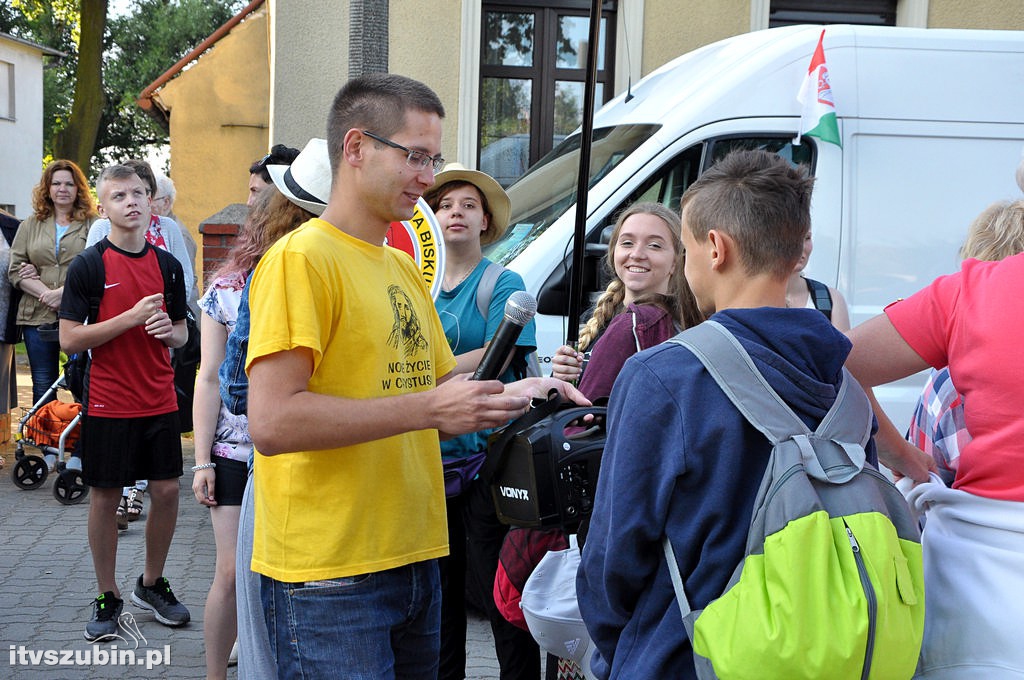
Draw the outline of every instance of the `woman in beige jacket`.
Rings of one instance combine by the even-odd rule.
[[[69,264],[84,248],[89,227],[96,218],[96,208],[85,177],[77,165],[68,160],[55,160],[48,165],[33,192],[33,215],[21,223],[12,245],[8,274],[12,285],[23,290],[16,321],[21,325],[33,383],[33,404],[41,398],[58,377],[59,345],[56,324],[65,278]]]

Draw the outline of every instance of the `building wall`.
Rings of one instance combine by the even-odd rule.
[[[646,0],[644,21],[642,75],[646,75],[674,58],[699,47],[729,37],[750,31],[751,17],[751,0],[718,0],[712,3],[695,0]]]
[[[959,28],[1024,30],[1024,2],[1000,0],[929,0],[928,11],[928,28]]]
[[[435,0],[429,4],[408,0],[391,2],[389,13],[391,44],[389,55],[389,71],[427,83],[438,95],[446,111],[443,127],[442,155],[447,159],[469,165],[467,161],[458,158],[457,142],[459,126],[460,62],[463,45],[461,20],[463,0]]]
[[[272,92],[270,139],[275,143],[282,143],[301,149],[310,137],[325,137],[327,113],[337,91],[348,79],[349,0],[270,0],[271,87]],[[418,42],[419,47],[427,48],[426,43]]]
[[[31,191],[40,178],[42,172],[43,136],[43,109],[42,54],[40,50],[0,36],[0,60],[13,65],[15,83],[14,94],[14,120],[0,119],[0,204],[14,206],[14,215],[23,220],[31,214]],[[6,81],[2,86],[7,87]]]
[[[200,243],[198,224],[231,203],[246,202],[249,164],[267,154],[269,146],[269,105],[270,99],[267,13],[262,9],[237,26],[191,67],[167,83],[156,95],[164,108],[170,109],[171,176],[175,183],[177,195],[173,210]],[[197,275],[203,267],[197,262]]]

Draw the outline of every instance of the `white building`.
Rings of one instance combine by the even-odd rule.
[[[22,220],[31,214],[31,191],[42,173],[43,138],[43,56],[66,56],[61,52],[0,32],[0,207]]]

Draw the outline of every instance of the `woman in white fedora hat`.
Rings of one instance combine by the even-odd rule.
[[[324,139],[312,139],[290,165],[270,165],[266,168],[274,183],[258,191],[246,223],[225,263],[217,270],[205,295],[200,299],[202,351],[194,401],[195,466],[192,488],[198,502],[210,507],[216,548],[215,576],[207,597],[204,618],[207,679],[225,678],[236,630],[239,643],[239,677],[277,677],[259,598],[259,581],[247,568],[252,549],[250,458],[253,450],[246,416],[233,414],[221,400],[218,370],[225,359],[228,335],[243,317],[247,328],[248,308],[242,292],[261,255],[279,238],[323,211],[330,191],[331,176]],[[249,578],[240,584],[236,595],[236,564],[244,564]],[[249,556],[236,561],[236,552]]]
[[[495,608],[492,592],[499,550],[508,528],[498,522],[487,486],[475,478],[482,462],[488,431],[465,435],[440,443],[445,469],[450,555],[440,561],[442,588],[441,649],[439,679],[464,678],[466,658],[466,584],[486,611],[491,623],[502,678],[537,680],[540,675],[540,650],[529,634],[507,622]],[[511,207],[508,195],[490,175],[451,162],[435,177],[435,183],[424,197],[439,221],[446,249],[443,285],[435,304],[457,364],[455,372],[474,372],[502,319],[506,302],[514,292],[526,290],[521,276],[484,258],[481,247],[499,240],[509,227]],[[501,379],[508,382],[524,375],[527,355],[535,350],[535,326],[532,320],[519,336],[516,354]]]

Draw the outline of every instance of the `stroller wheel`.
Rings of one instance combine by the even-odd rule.
[[[70,505],[77,504],[83,501],[88,494],[89,488],[83,482],[80,471],[76,470],[65,469],[61,471],[54,483],[53,490],[54,497],[63,505]]]
[[[49,472],[48,466],[42,457],[34,455],[25,455],[16,462],[12,469],[12,479],[16,486],[22,489],[34,489],[43,484],[47,477]]]

